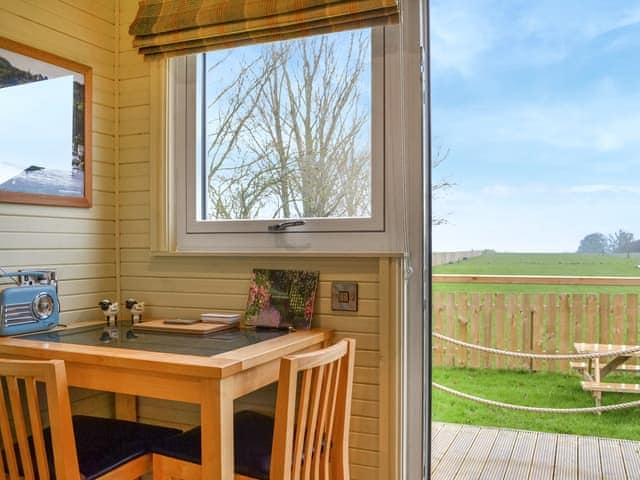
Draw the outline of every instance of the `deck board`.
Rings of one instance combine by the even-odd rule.
[[[462,463],[466,455],[470,450],[479,431],[480,427],[464,425],[458,432],[453,441],[450,445],[438,466],[438,469],[443,478],[451,479],[455,477]]]
[[[528,478],[532,464],[533,454],[535,449],[536,439],[536,432],[519,431],[509,461],[508,467],[505,474],[505,478],[514,478],[523,479]]]
[[[517,432],[512,431],[504,431],[500,432],[495,441],[479,478],[486,479],[502,479],[504,477],[515,441],[517,437]]]
[[[579,480],[599,480],[602,478],[601,471],[601,465],[598,439],[594,437],[586,437],[580,436],[578,439],[578,476]]]
[[[554,435],[545,433],[539,433],[537,436],[536,443],[532,457],[532,461],[531,470],[528,478],[531,480],[553,480],[554,472],[556,449],[556,444]]]
[[[462,462],[454,480],[476,480],[480,479],[480,473],[483,469],[487,459],[498,433],[498,429],[479,429],[479,431],[469,451]]]
[[[603,478],[624,478],[626,475],[624,461],[619,461],[622,457],[620,442],[613,439],[601,439],[600,444],[600,456],[602,467],[602,472]]]
[[[554,470],[554,479],[559,480],[578,480],[578,437],[573,435],[559,435],[554,438],[556,438],[556,452]]]
[[[622,441],[620,445],[625,467],[625,470],[628,478],[640,478],[640,448],[636,442],[628,441]]]
[[[431,454],[432,468],[437,466],[440,462],[454,439],[462,427],[462,425],[454,425],[456,424],[441,429],[437,437],[437,442],[434,442],[431,447]]]
[[[640,479],[640,442],[606,438],[524,431],[486,427],[481,427],[433,422],[432,427],[432,453],[431,480],[519,480],[523,479],[538,480],[587,480],[591,479],[624,480]]]

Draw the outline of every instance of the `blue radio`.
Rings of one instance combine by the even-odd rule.
[[[0,336],[7,336],[33,332],[49,329],[59,324],[59,302],[57,292],[57,285],[55,271],[19,271],[17,272],[0,273],[0,277],[12,277],[16,279],[17,286],[8,287],[0,291]]]

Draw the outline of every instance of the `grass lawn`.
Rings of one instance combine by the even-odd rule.
[[[522,412],[487,406],[453,396],[433,388],[432,393],[432,420],[436,421],[474,425],[491,426],[556,433],[562,433],[640,440],[640,407],[596,414],[546,414]],[[560,408],[591,407],[595,405],[592,396],[580,388],[580,377],[576,374],[477,369],[436,367],[432,371],[433,381],[466,393],[493,400],[521,405]],[[603,405],[640,400],[640,395],[603,393]],[[640,377],[627,375],[609,375],[612,380],[636,383],[640,381]]]
[[[603,255],[540,253],[487,253],[480,256],[452,264],[441,265],[433,267],[433,274],[519,275],[595,276],[605,276],[640,277],[640,257],[637,253],[629,258],[624,255]],[[583,285],[504,285],[482,284],[447,284],[433,283],[433,291],[454,292],[531,293],[617,293],[638,292],[640,287],[595,286]]]

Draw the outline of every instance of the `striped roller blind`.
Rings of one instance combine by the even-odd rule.
[[[145,57],[181,55],[254,43],[275,41],[304,36],[395,23],[399,21],[398,0],[141,0],[135,20],[128,30],[134,37],[133,43]]]

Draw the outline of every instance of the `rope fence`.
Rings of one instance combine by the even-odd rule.
[[[534,407],[525,406],[495,401],[467,394],[436,383],[432,381],[432,386],[437,389],[462,398],[491,406],[528,412],[543,413],[577,414],[582,413],[598,413],[636,407],[640,406],[640,400],[612,405],[592,407],[574,408],[556,408]]]
[[[636,407],[640,406],[640,400],[611,405],[591,407],[571,408],[557,408],[533,407],[500,402],[475,396],[432,382],[432,387],[458,397],[491,406],[514,410],[538,413],[558,413],[563,414],[598,413]],[[536,359],[563,360],[591,359],[615,355],[620,356],[640,352],[640,346],[602,352],[567,354],[547,354],[516,352],[488,347],[466,342],[446,336],[437,332],[432,332],[432,336],[441,340],[470,349],[474,349],[494,354],[522,358]]]
[[[488,347],[466,342],[452,338],[436,332],[432,332],[432,336],[456,345],[498,355],[509,356],[518,358],[537,359],[566,360],[589,359],[604,357],[614,355],[623,355],[635,353],[640,351],[640,346],[635,346],[624,349],[601,352],[568,354],[548,354],[534,353],[516,352]]]

